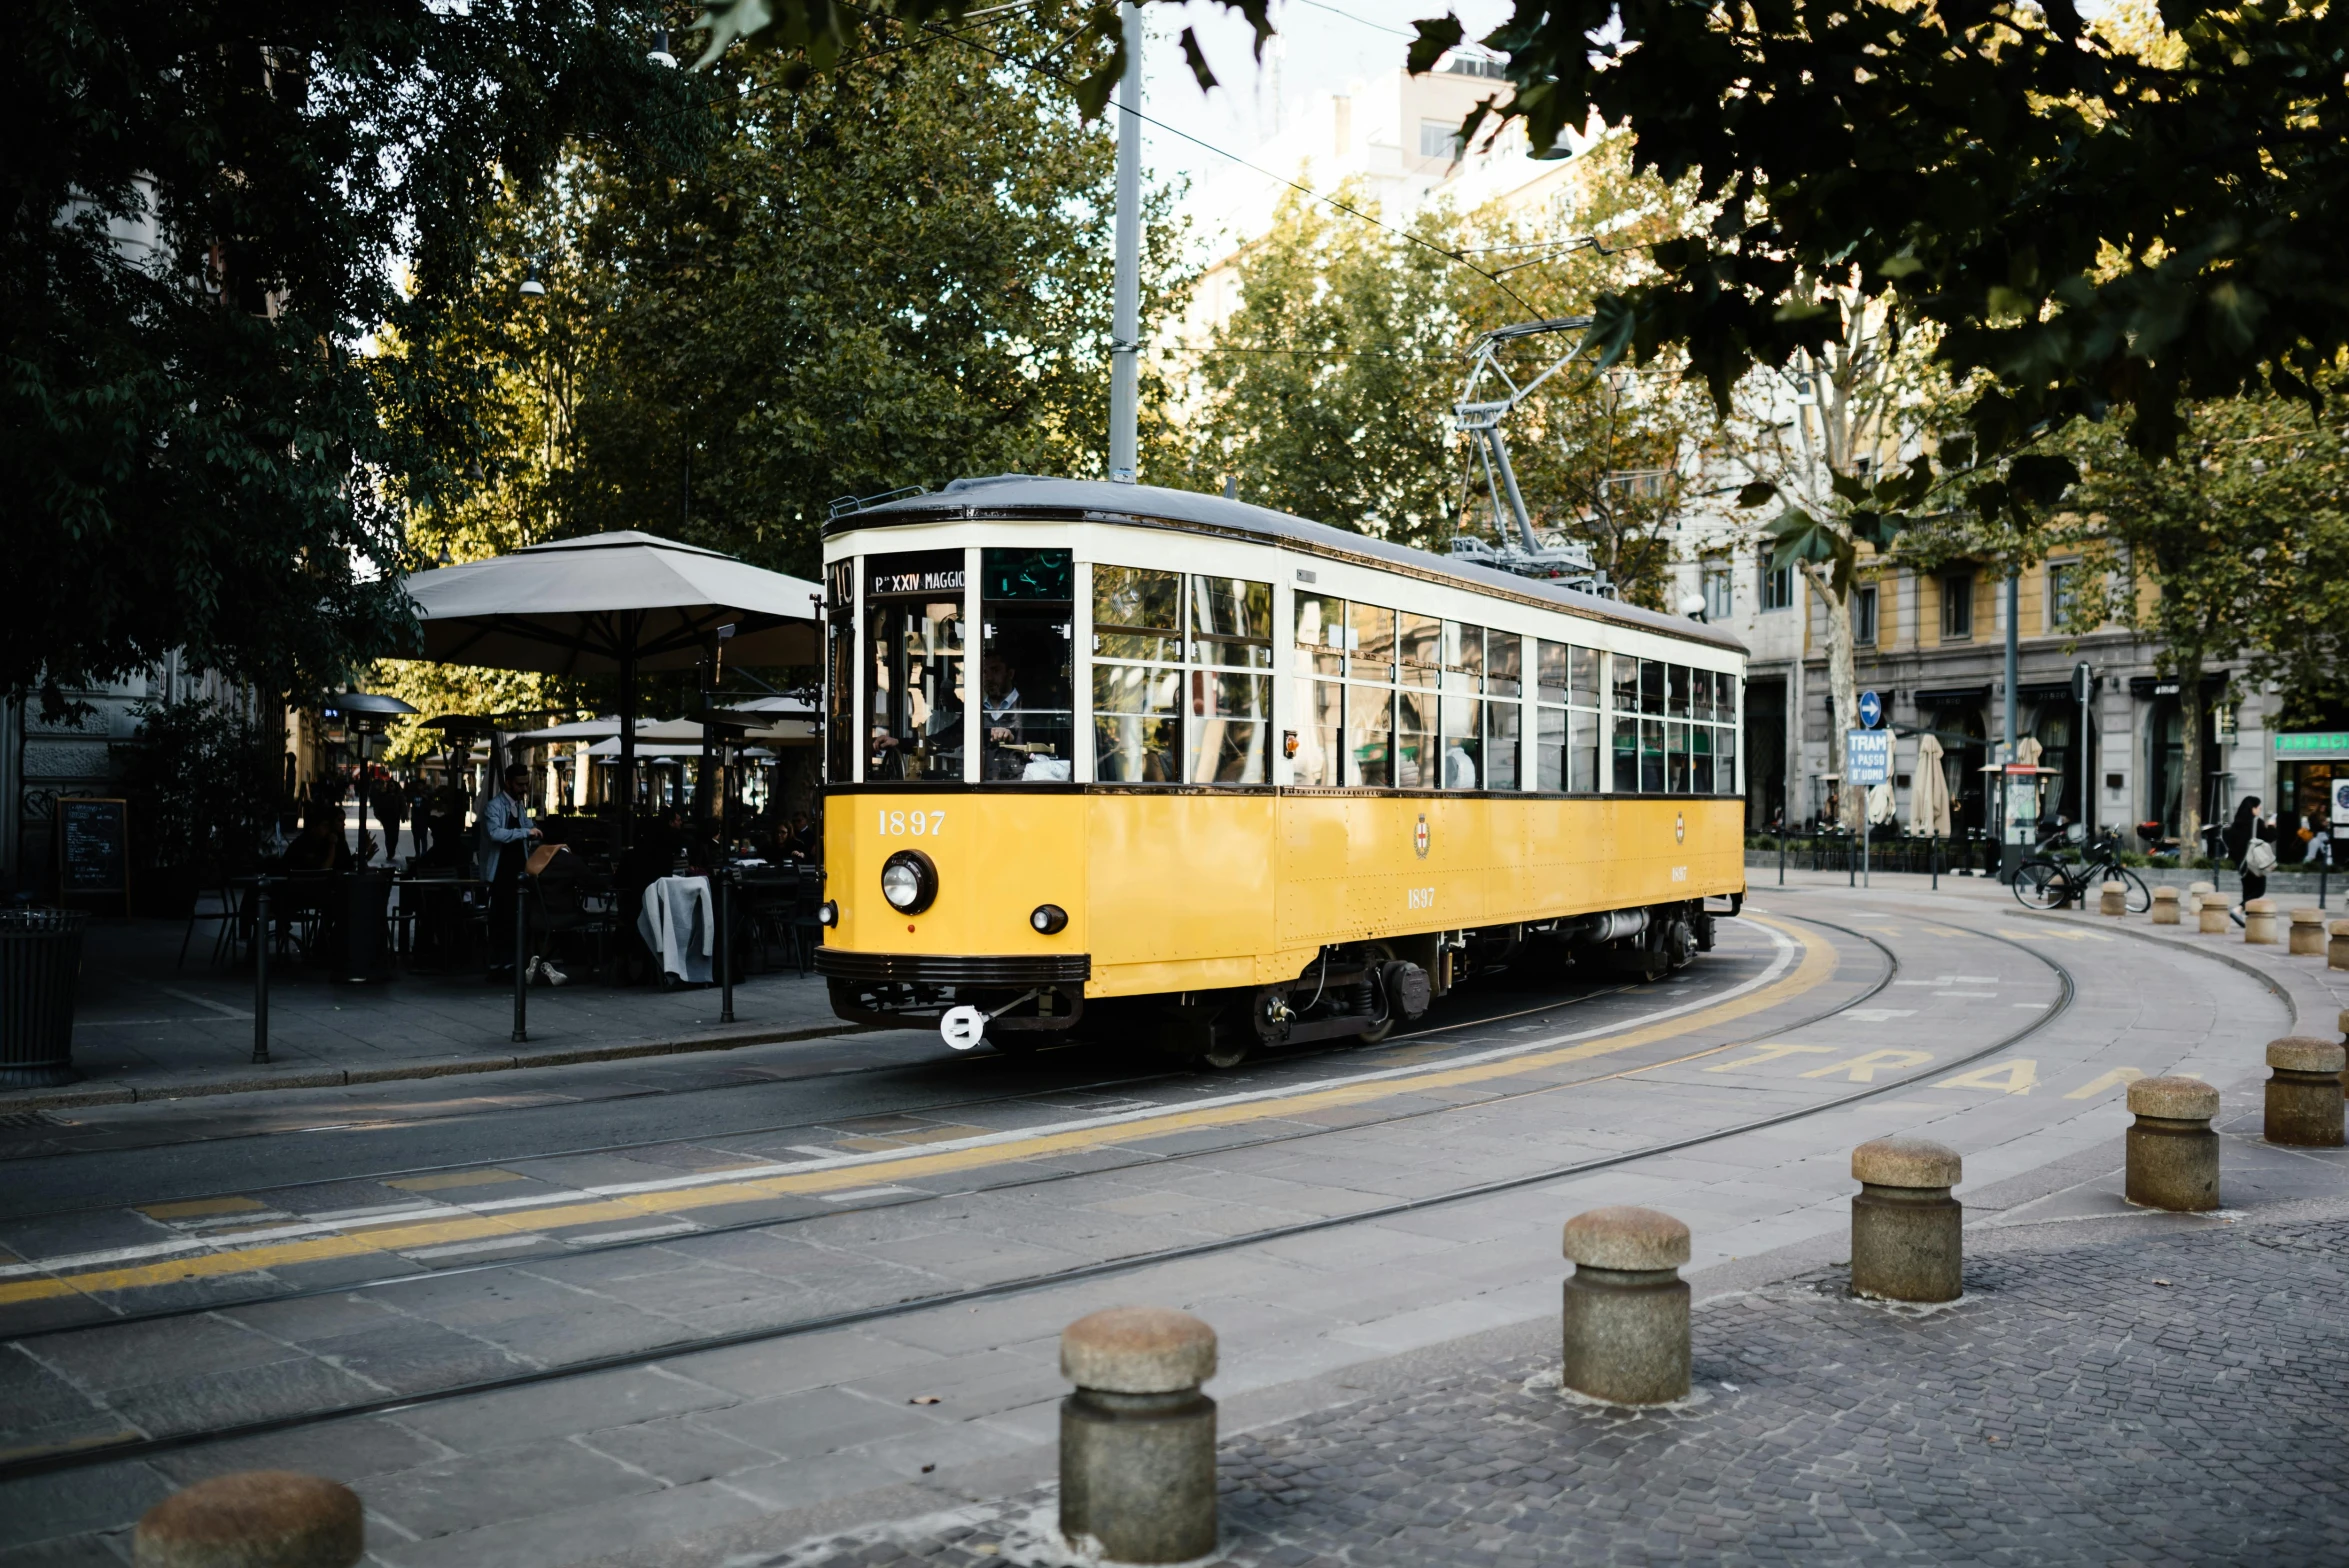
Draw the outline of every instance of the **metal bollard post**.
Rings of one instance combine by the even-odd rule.
[[[733,880],[734,875],[731,867],[722,867],[715,875],[714,891],[718,929],[716,945],[719,953],[722,1004],[721,1023],[735,1023],[734,997],[734,936],[732,920]]]
[[[1937,834],[1931,836],[1929,848],[1929,864],[1931,872],[1931,889],[1937,892],[1940,867],[1940,841]]]
[[[2349,1053],[2349,1009],[2343,1009],[2337,1019],[2337,1027],[2343,1036],[2344,1051]],[[2342,1090],[2345,1097],[2349,1097],[2349,1066],[2345,1066],[2340,1078]]]
[[[2133,1204],[2179,1212],[2205,1212],[2219,1208],[2219,1138],[2209,1125],[2219,1108],[2218,1090],[2196,1079],[2167,1076],[2137,1080],[2129,1085],[2126,1104],[2137,1120],[2126,1132],[2125,1197]]]
[[[2325,935],[2322,909],[2308,907],[2297,907],[2290,912],[2287,945],[2288,954],[2295,956],[2325,956]]]
[[[2256,945],[2275,945],[2279,939],[2277,907],[2274,900],[2262,897],[2248,901],[2244,906],[2244,939],[2246,943]]]
[[[514,987],[514,1011],[512,1037],[514,1044],[527,1042],[527,990],[529,975],[524,956],[527,946],[528,920],[526,875],[517,874],[514,897],[516,916],[513,951]]]
[[[1577,1269],[1564,1283],[1562,1380],[1566,1388],[1622,1406],[1660,1404],[1685,1397],[1691,1388],[1690,1289],[1677,1272],[1690,1258],[1690,1229],[1671,1215],[1643,1207],[1621,1206],[1592,1210],[1571,1219],[1564,1228],[1563,1251]]]
[[[2332,922],[2328,927],[2329,937],[2326,950],[2328,969],[2349,970],[2349,920]]]
[[[2099,892],[2099,914],[2106,917],[2123,917],[2126,913],[2126,885],[2120,882],[2108,880],[2101,884]]]
[[[1962,1294],[1962,1206],[1950,1193],[1962,1177],[1962,1161],[1957,1151],[1923,1139],[1892,1137],[1864,1143],[1853,1151],[1851,1169],[1863,1189],[1852,1202],[1851,1289],[1858,1295],[1905,1302],[1947,1302]]]
[[[2173,886],[2157,886],[2152,890],[2151,913],[2151,922],[2156,925],[2177,925],[2181,923],[2180,909],[2181,905],[2180,890]]]
[[[2286,1037],[2268,1043],[2264,1057],[2272,1073],[2265,1087],[2264,1139],[2269,1143],[2297,1147],[2338,1147],[2344,1144],[2344,1100],[2340,1089],[2344,1067],[2349,1067],[2349,1051],[2341,1044],[2315,1037]]]
[[[1782,823],[1778,836],[1778,885],[1784,886],[1787,860],[1786,834]]]
[[[135,1568],[351,1568],[364,1551],[362,1508],[354,1492],[339,1483],[289,1471],[251,1471],[227,1474],[194,1484],[150,1508],[139,1520],[132,1541]]]
[[[269,901],[269,878],[263,876],[256,879],[254,948],[255,964],[254,1039],[251,1061],[252,1065],[268,1065],[271,1061],[269,1049],[269,952],[271,944]]]
[[[1176,1563],[1207,1556],[1217,1548],[1216,1406],[1199,1388],[1217,1369],[1217,1344],[1213,1329],[1195,1317],[1168,1309],[1125,1307],[1096,1312],[1068,1326],[1061,1337],[1061,1369],[1076,1388],[1061,1404],[1060,1529],[1069,1546],[1110,1560],[1131,1563]]]

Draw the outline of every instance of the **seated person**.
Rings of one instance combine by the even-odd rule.
[[[339,826],[330,826],[324,814],[315,811],[305,817],[300,831],[287,847],[282,868],[289,872],[313,872],[349,869],[353,862],[352,852]]]

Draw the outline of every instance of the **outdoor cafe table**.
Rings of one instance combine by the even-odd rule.
[[[410,961],[412,969],[449,971],[476,966],[487,961],[477,936],[475,916],[486,908],[489,883],[475,876],[411,875],[399,882],[402,915],[413,915]]]

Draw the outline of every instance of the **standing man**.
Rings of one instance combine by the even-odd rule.
[[[541,830],[530,823],[527,802],[531,774],[526,766],[517,763],[505,770],[503,791],[491,799],[480,822],[479,874],[491,884],[486,945],[492,979],[511,979],[514,966],[522,960],[515,934],[519,880],[527,860],[530,844],[541,836]]]

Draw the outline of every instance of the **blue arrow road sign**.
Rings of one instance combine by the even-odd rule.
[[[1858,700],[1858,715],[1861,725],[1872,730],[1878,727],[1883,717],[1882,702],[1877,692],[1870,690],[1862,693]]]

